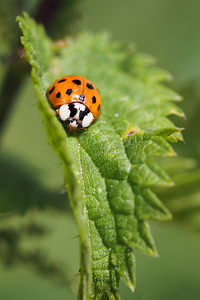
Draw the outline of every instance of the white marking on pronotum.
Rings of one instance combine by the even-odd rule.
[[[71,127],[76,128],[77,127],[77,123],[74,119],[74,121],[71,121],[70,124]]]
[[[61,120],[64,122],[68,120],[68,126],[74,128],[78,127],[82,127],[86,128],[87,127],[93,122],[94,118],[94,116],[93,115],[85,105],[81,103],[73,103],[73,108],[77,110],[76,114],[72,117],[70,117],[72,110],[71,106],[70,108],[71,103],[69,104],[65,104],[60,107],[57,111]],[[83,116],[84,114],[83,120],[80,120],[80,115],[82,111]]]
[[[65,104],[61,106],[59,110],[59,116],[62,121],[66,121],[69,117],[70,116],[70,112],[68,104]]]
[[[86,107],[84,104],[80,103],[74,103],[74,106],[77,110],[84,111]]]
[[[92,113],[91,112],[85,116],[84,117],[82,123],[82,127],[88,127],[92,122],[94,118]]]

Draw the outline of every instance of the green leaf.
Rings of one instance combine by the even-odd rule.
[[[199,184],[200,178],[200,170],[197,166],[195,160],[181,157],[182,158],[174,158],[170,163],[168,160],[162,162],[163,167],[170,173],[175,185],[169,189],[161,189],[157,190],[160,196],[163,200],[165,204],[170,210],[173,213],[174,221],[178,224],[199,234],[200,226],[200,188]]]
[[[180,119],[179,122],[180,126],[183,126],[188,129],[184,132],[184,137],[185,143],[184,147],[178,147],[181,145],[177,145],[177,151],[181,156],[186,157],[190,157],[195,158],[199,163],[200,161],[200,144],[199,133],[197,129],[199,122],[200,100],[200,94],[199,79],[197,78],[198,79],[194,80],[187,82],[187,81],[182,84],[179,88],[179,89],[184,97],[184,101],[182,105],[183,109],[187,112],[187,119],[185,120]]]
[[[171,216],[168,210],[151,190],[151,186],[158,185],[170,186],[172,182],[167,175],[156,163],[154,159],[159,156],[173,156],[174,152],[167,140],[175,141],[182,139],[180,131],[166,116],[173,114],[182,115],[180,109],[173,103],[181,98],[168,88],[161,84],[160,80],[168,78],[167,72],[156,69],[151,65],[152,60],[147,56],[137,54],[132,47],[114,42],[105,34],[97,35],[81,34],[75,39],[68,39],[68,47],[61,49],[59,53],[54,54],[52,41],[47,37],[42,27],[38,25],[25,13],[18,21],[23,33],[22,42],[26,50],[28,60],[32,66],[32,76],[49,141],[63,162],[67,190],[79,230],[81,251],[80,285],[78,299],[119,299],[119,282],[120,276],[132,291],[135,286],[135,266],[134,249],[138,249],[150,255],[158,255],[146,220],[168,220]],[[64,75],[71,74],[83,75],[95,83],[101,93],[103,103],[101,116],[87,131],[80,133],[70,133],[62,127],[46,98],[46,90],[54,80]]]

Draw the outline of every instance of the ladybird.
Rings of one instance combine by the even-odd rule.
[[[70,130],[74,130],[89,127],[91,123],[95,121],[99,116],[101,109],[101,97],[95,85],[83,76],[66,76],[60,78],[53,83],[48,90],[47,94],[49,101],[56,110],[59,118],[66,126]]]

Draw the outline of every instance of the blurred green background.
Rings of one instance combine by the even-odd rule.
[[[10,82],[10,91],[13,101],[2,127],[1,136],[0,165],[0,296],[2,300],[75,299],[73,292],[76,288],[79,277],[79,244],[76,227],[69,206],[66,202],[61,164],[48,143],[37,106],[37,102],[29,74],[25,75],[15,90]],[[92,32],[109,31],[115,40],[135,42],[138,50],[151,54],[157,58],[158,65],[170,71],[174,75],[173,87],[186,97],[182,106],[187,116],[187,121],[176,121],[185,128],[185,143],[175,146],[180,156],[190,157],[196,160],[195,165],[199,166],[200,156],[199,123],[200,101],[200,20],[199,16],[200,4],[198,0],[185,1],[177,0],[104,0],[100,1],[86,0],[77,4],[75,17],[67,19],[69,24],[64,28],[60,26],[65,18],[65,9],[71,4],[71,14],[74,10],[73,1],[64,1],[61,18],[59,8],[56,16],[46,27],[52,37],[60,38],[63,33],[73,33],[82,30],[88,30]],[[200,299],[200,240],[199,231],[194,233],[185,227],[171,223],[167,224],[152,223],[152,229],[160,256],[156,259],[137,253],[137,285],[134,295],[122,283],[121,288],[122,299],[151,300]],[[19,35],[14,18],[24,10],[28,11],[39,20],[38,7],[42,10],[39,0],[27,1],[2,0],[0,7],[1,20],[0,39],[0,52],[1,58],[0,73],[2,93],[1,101],[6,103],[5,82],[12,66],[9,59],[19,44]]]

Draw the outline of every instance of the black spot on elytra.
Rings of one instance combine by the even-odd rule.
[[[56,95],[57,98],[60,98],[61,94],[59,91]]]
[[[86,86],[90,89],[94,89],[93,85],[89,83],[87,83]]]
[[[100,109],[100,105],[99,103],[98,110],[99,112]]]
[[[66,79],[62,79],[57,82],[60,83],[66,81]]]
[[[74,82],[74,83],[78,85],[81,85],[81,81],[77,79],[76,79],[72,81]]]
[[[54,85],[49,92],[49,95],[54,91],[55,87]]]
[[[73,91],[72,89],[67,89],[66,93],[69,97]]]
[[[96,103],[96,97],[94,95],[92,98],[92,103]]]
[[[70,113],[70,117],[74,117],[76,115],[77,111],[77,109],[75,107],[74,103],[70,103],[69,106]]]
[[[79,118],[82,122],[83,119],[90,111],[86,106],[84,111],[80,111]]]

